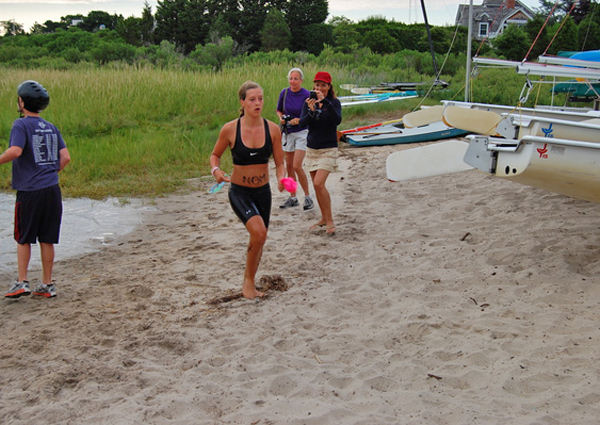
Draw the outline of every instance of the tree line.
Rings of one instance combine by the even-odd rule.
[[[405,51],[429,52],[429,44],[424,24],[406,24],[374,15],[356,23],[343,16],[331,17],[327,23],[328,0],[158,0],[155,14],[146,1],[140,18],[93,11],[86,15],[66,15],[59,22],[47,21],[42,24],[37,23],[27,32],[15,21],[0,21],[5,33],[0,39],[0,64],[24,66],[52,66],[61,67],[83,62],[102,64],[118,61],[129,63],[147,62],[160,66],[204,66],[219,69],[223,64],[236,58],[263,53],[281,52],[297,61],[298,54],[318,56],[325,52],[328,56],[351,57],[372,62],[372,55],[391,55]],[[523,27],[509,26],[502,35],[490,40],[479,49],[479,53],[515,60],[522,60],[534,40],[538,40],[529,57],[533,59],[543,52],[554,54],[562,50],[577,51],[600,46],[600,12],[598,4],[588,0],[580,0],[574,9],[570,0],[560,2],[547,26],[546,16],[556,2],[540,0],[541,6],[535,18]],[[467,44],[467,29],[448,26],[432,26],[431,31],[435,53],[440,55],[465,53]],[[272,58],[281,57],[273,53]]]
[[[132,16],[127,18],[116,14],[112,15],[102,11],[92,11],[87,16],[79,15],[69,15],[62,17],[59,22],[47,21],[42,24],[36,23],[30,30],[29,35],[54,33],[58,30],[67,30],[75,26],[83,31],[92,32],[103,30],[112,30],[117,32],[127,43],[137,47],[160,43],[166,41],[175,44],[182,53],[187,55],[194,51],[198,45],[204,45],[220,38],[230,37],[246,51],[283,49],[311,51],[317,54],[318,46],[331,41],[331,32],[325,22],[328,15],[328,0],[163,0],[158,2],[156,13],[152,14],[152,9],[146,1],[140,18]],[[13,36],[26,34],[21,24],[10,21],[1,21],[0,25],[4,28],[5,36]]]

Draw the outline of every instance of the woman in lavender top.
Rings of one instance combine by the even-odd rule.
[[[292,68],[288,74],[289,87],[285,88],[280,94],[277,107],[277,114],[279,118],[282,129],[282,142],[285,159],[287,176],[297,181],[303,189],[305,196],[303,207],[305,211],[313,208],[314,204],[310,194],[308,178],[303,168],[303,163],[306,152],[308,129],[304,126],[300,125],[300,118],[303,106],[310,93],[304,88],[302,88],[303,76],[302,70],[298,68]],[[288,198],[280,206],[280,208],[286,208],[299,206],[299,201],[297,200],[296,193],[292,192]]]

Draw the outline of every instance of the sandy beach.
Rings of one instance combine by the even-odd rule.
[[[112,245],[97,252],[56,263],[54,276],[59,296],[51,300],[31,297],[1,301],[0,386],[0,424],[176,424],[313,425],[440,424],[598,424],[600,420],[600,206],[497,179],[472,171],[400,183],[389,183],[384,172],[387,154],[417,145],[356,148],[342,145],[340,171],[328,179],[337,231],[333,237],[307,228],[318,219],[318,211],[279,210],[284,195],[275,190],[271,226],[259,273],[269,297],[257,303],[238,300],[248,235],[228,204],[226,191],[206,193],[213,182],[206,177],[191,181],[187,191],[156,200],[155,210],[144,213],[144,223]],[[40,272],[32,270],[29,278],[37,280]],[[3,276],[7,288],[14,275]]]

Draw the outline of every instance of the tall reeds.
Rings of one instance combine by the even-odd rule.
[[[275,121],[276,101],[281,90],[288,86],[287,71],[298,64],[280,63],[259,64],[251,61],[214,72],[207,71],[165,70],[150,67],[113,64],[101,68],[88,66],[69,70],[26,70],[3,68],[0,83],[0,152],[7,148],[12,122],[18,117],[16,88],[23,80],[32,79],[38,81],[48,89],[51,97],[50,105],[42,116],[57,125],[63,134],[73,160],[61,176],[65,196],[100,198],[111,196],[155,196],[170,192],[183,185],[186,179],[210,175],[208,159],[221,126],[226,122],[237,117],[239,112],[238,89],[245,80],[254,80],[263,86],[265,97],[264,117]],[[474,81],[476,97],[474,101],[515,104],[524,79],[503,69],[502,75],[490,72]],[[371,69],[361,73],[351,66],[323,66],[315,63],[301,65],[305,73],[304,88],[311,88],[313,75],[319,70],[327,70],[332,74],[336,87],[343,83],[376,84],[381,81],[398,81],[398,70]],[[398,118],[415,107],[422,99],[405,100],[345,109],[342,128],[350,128],[377,120]],[[452,84],[452,90],[432,95],[427,104],[436,104],[438,100],[452,98],[461,91],[462,79],[458,71],[458,82]],[[0,190],[8,190],[10,186],[10,165],[0,166]],[[226,154],[223,165],[226,169],[232,166]],[[338,94],[350,94],[337,88]]]
[[[50,106],[41,115],[58,126],[66,141],[73,160],[61,177],[66,196],[85,196],[95,198],[110,196],[153,196],[174,190],[187,179],[209,174],[208,158],[221,126],[226,122],[237,117],[239,112],[237,89],[245,80],[254,80],[263,86],[265,93],[265,117],[274,120],[278,92],[287,85],[286,73],[290,66],[270,65],[261,67],[242,66],[220,72],[191,72],[138,67],[96,68],[63,71],[3,69],[3,78],[0,82],[0,150],[6,149],[12,122],[18,117],[16,105],[16,88],[23,80],[32,79],[38,81],[46,87],[51,97]],[[8,190],[10,182],[10,166],[0,167],[0,187]]]

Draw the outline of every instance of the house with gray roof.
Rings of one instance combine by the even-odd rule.
[[[536,15],[534,12],[519,0],[483,0],[482,5],[473,5],[473,38],[477,40],[482,40],[486,38],[493,38],[501,34],[508,25],[514,24],[523,26]],[[461,4],[458,8],[456,19],[456,25],[468,26],[469,18],[469,4]]]

